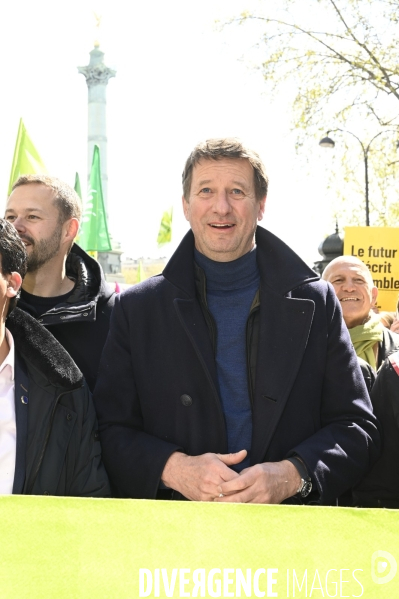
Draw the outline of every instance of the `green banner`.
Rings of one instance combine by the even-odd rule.
[[[160,227],[157,239],[158,248],[161,248],[168,243],[170,243],[172,238],[172,232],[173,210],[173,206],[169,210],[164,212],[161,220]]]
[[[389,510],[221,504],[180,502],[9,496],[1,496],[0,502],[0,586],[2,599],[46,598],[69,599],[133,599],[144,597],[361,597],[369,599],[396,599],[399,595],[399,574],[396,569],[399,558],[399,512]]]
[[[99,147],[95,144],[94,148],[87,201],[85,202],[80,230],[78,236],[78,243],[85,251],[95,251],[106,252],[111,250],[111,244],[108,231],[107,222],[107,218],[104,205],[101,178],[100,155]]]

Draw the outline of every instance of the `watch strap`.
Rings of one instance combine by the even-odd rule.
[[[289,461],[295,466],[299,473],[302,479],[303,479],[308,482],[312,481],[310,477],[306,467],[300,458],[296,456],[291,456],[293,457],[286,458],[288,462]]]
[[[298,472],[301,478],[301,485],[297,492],[302,496],[307,496],[310,492],[312,488],[311,479],[309,474],[305,465],[300,458],[296,456],[291,456],[293,457],[285,458],[289,461],[294,465]]]

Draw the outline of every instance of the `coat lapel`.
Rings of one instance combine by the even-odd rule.
[[[174,305],[181,323],[194,349],[203,369],[205,376],[208,381],[213,392],[212,394],[219,417],[219,422],[223,423],[219,428],[221,438],[219,439],[222,452],[227,451],[227,432],[225,426],[225,420],[220,399],[219,386],[217,380],[216,365],[210,336],[200,307],[196,299],[191,299],[187,300],[178,298],[174,300]]]
[[[27,374],[22,360],[16,351],[15,354],[15,403],[16,425],[17,434],[16,443],[16,452],[15,471],[13,487],[13,494],[21,494],[24,486],[26,470],[26,453],[28,429],[29,390],[29,383]]]
[[[215,360],[211,340],[200,305],[196,297],[196,289],[194,271],[194,237],[191,229],[183,239],[178,249],[168,263],[163,273],[164,277],[182,291],[182,297],[174,300],[174,306],[180,321],[191,343],[202,366],[205,374],[213,389],[215,397],[221,410],[219,396]]]
[[[191,343],[202,366],[206,376],[213,388],[216,396],[218,397],[218,388],[215,359],[210,336],[201,309],[197,300],[193,298],[191,299],[175,299],[174,304],[180,321]]]
[[[314,304],[311,300],[295,299],[278,295],[268,286],[262,284],[260,299],[261,308],[260,315],[260,329],[255,387],[253,422],[253,435],[251,457],[251,463],[258,463],[264,461],[267,450],[279,420],[281,416],[298,372],[306,347],[314,312]]]

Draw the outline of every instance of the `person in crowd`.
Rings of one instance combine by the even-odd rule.
[[[396,318],[396,313],[394,312],[386,311],[382,311],[378,313],[380,320],[384,327],[385,327],[392,330],[392,326]]]
[[[399,320],[398,316],[399,312],[399,298],[397,304],[396,308],[396,312],[394,313],[394,317],[392,322],[389,328],[392,331],[399,334]]]
[[[354,505],[361,507],[383,507],[393,509],[399,509],[399,478],[398,474],[399,452],[399,352],[393,352],[384,362],[379,371],[371,393],[371,398],[374,412],[380,422],[383,445],[382,454],[370,471],[361,482],[353,491]]]
[[[15,307],[21,284],[27,268],[27,258],[24,245],[15,228],[5,220],[0,219],[0,464],[0,494],[24,494],[80,496],[108,496],[110,492],[109,483],[101,458],[101,452],[95,412],[89,391],[82,374],[65,350],[50,333],[28,314]]]
[[[183,210],[191,228],[161,274],[135,286],[117,297],[94,394],[106,469],[118,494],[125,497],[261,503],[310,502],[330,503],[365,474],[379,454],[379,433],[362,377],[334,292],[289,248],[269,231],[257,226],[264,213],[268,180],[259,155],[235,139],[211,139],[198,145],[189,156],[183,172]]]
[[[349,330],[350,336],[357,355],[368,363],[377,371],[389,354],[399,349],[399,335],[389,330],[381,323],[379,315],[374,313],[373,308],[377,300],[378,290],[374,283],[370,272],[366,265],[358,258],[353,256],[340,256],[331,261],[324,271],[322,278],[332,284],[341,306],[344,320]]]
[[[358,356],[357,355],[358,362],[368,391],[370,395],[370,393],[376,379],[376,371],[372,368],[370,364]]]
[[[354,504],[359,506],[374,507],[399,508],[399,479],[396,466],[399,460],[399,351],[388,356],[379,371],[375,388],[371,393],[371,397],[374,411],[380,421],[384,441],[382,454],[370,471],[353,492]],[[382,324],[395,333],[399,333],[399,322],[397,318],[398,306],[396,312],[383,312],[379,314]]]
[[[105,281],[101,266],[74,242],[78,232],[82,209],[80,198],[70,186],[55,178],[45,175],[22,175],[14,184],[6,205],[5,218],[14,225],[25,245],[28,256],[28,270],[23,283],[19,307],[32,315],[51,332],[72,357],[83,374],[92,391],[94,387],[101,353],[108,333],[110,316],[115,298],[115,290]]]

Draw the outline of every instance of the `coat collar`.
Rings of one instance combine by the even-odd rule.
[[[284,242],[262,227],[258,226],[256,231],[257,259],[262,281],[267,287],[272,289],[274,293],[280,296],[284,296],[294,289],[305,283],[318,280],[319,276],[306,265],[299,256],[288,247]],[[196,291],[193,264],[194,244],[194,236],[191,229],[185,236],[169,261],[163,272],[164,277],[190,297],[195,296]]]
[[[193,264],[194,256],[194,236],[191,229],[184,237],[176,250],[170,259],[162,274],[163,274],[164,278],[181,290],[186,295],[192,298],[196,296],[196,290]]]
[[[67,352],[48,330],[27,313],[16,307],[7,318],[6,325],[13,336],[16,350],[26,362],[32,365],[45,376],[50,384],[67,389],[73,389],[81,387],[83,383],[83,375]]]
[[[261,279],[265,278],[265,284],[273,289],[277,295],[284,296],[291,291],[306,283],[319,280],[319,276],[305,264],[299,256],[281,240],[273,234],[262,227],[258,226],[256,232],[257,254],[258,265],[261,275]]]

